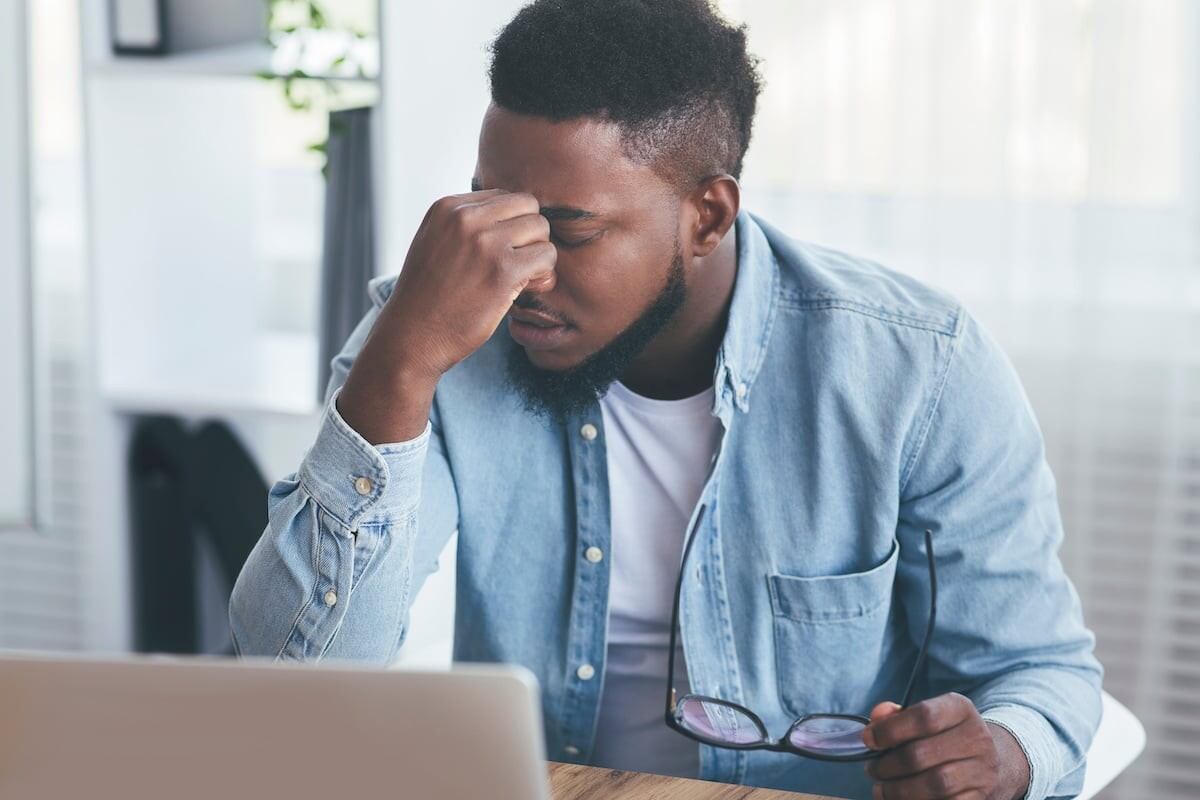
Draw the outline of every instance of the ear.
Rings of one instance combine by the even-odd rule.
[[[735,178],[727,174],[721,174],[704,179],[690,194],[687,203],[692,207],[691,232],[691,249],[694,257],[704,257],[714,251],[734,224],[740,208],[740,186]]]

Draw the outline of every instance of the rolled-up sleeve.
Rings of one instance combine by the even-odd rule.
[[[1082,787],[1086,753],[1100,721],[1102,668],[1093,655],[1094,638],[1084,623],[1079,599],[1057,556],[1063,535],[1054,480],[1046,460],[1041,433],[1015,372],[998,347],[970,317],[964,317],[940,370],[907,475],[903,475],[900,517],[901,562],[898,569],[914,640],[923,634],[929,598],[923,530],[932,529],[938,572],[938,614],[927,675],[929,695],[957,691],[969,696],[984,718],[1012,732],[1030,762],[1031,778],[1026,798],[1071,797]]]
[[[1075,797],[1082,787],[1085,767],[1082,761],[1074,765],[1063,763],[1063,750],[1059,735],[1044,716],[1026,706],[1013,703],[999,703],[994,705],[986,705],[980,709],[983,719],[1003,727],[1016,739],[1025,755],[1030,767],[1029,787],[1024,798]]]
[[[376,317],[384,299],[375,294],[376,307],[364,318],[333,363],[333,372],[319,432],[296,472],[275,483],[268,496],[268,526],[250,554],[234,586],[230,602],[231,629],[238,654],[289,660],[344,659],[384,664],[392,659],[407,634],[408,607],[424,579],[437,566],[435,557],[457,526],[457,498],[436,425],[436,410],[422,434],[409,441],[373,447],[340,416],[337,404],[340,388]]]
[[[396,519],[415,512],[420,500],[422,472],[430,435],[428,423],[422,434],[411,441],[388,445],[372,446],[343,420],[336,406],[339,388],[328,405],[316,441],[307,454],[298,473],[299,485],[327,515],[346,532],[353,532],[365,518]]]

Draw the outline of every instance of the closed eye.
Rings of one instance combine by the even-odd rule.
[[[550,238],[552,243],[557,247],[568,249],[578,248],[596,241],[604,232],[601,231],[581,237],[577,236],[573,237],[564,237],[552,230]]]

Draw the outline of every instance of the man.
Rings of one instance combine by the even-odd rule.
[[[517,14],[492,45],[492,104],[484,116],[472,191],[433,203],[396,278],[372,283],[374,306],[335,360],[324,425],[299,470],[272,490],[269,525],[235,586],[230,613],[239,652],[291,660],[331,658],[388,662],[407,634],[407,610],[450,534],[459,531],[455,658],[523,663],[541,679],[550,758],[861,798],[1073,796],[1082,784],[1084,754],[1099,720],[1101,671],[1074,592],[1055,556],[1062,530],[1040,434],[1016,377],[993,341],[952,299],[872,263],[792,240],[740,208],[739,178],[760,84],[742,30],[723,22],[703,0],[538,0]],[[775,738],[806,712],[872,715],[854,741],[881,754],[863,764],[817,761],[788,753],[700,745],[663,724],[674,589],[688,532],[693,541],[680,582],[676,686],[753,709]],[[924,531],[931,531],[937,573],[937,622],[908,707],[896,706],[918,656],[933,594]]]

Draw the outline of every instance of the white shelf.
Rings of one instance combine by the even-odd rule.
[[[306,417],[316,415],[321,408],[315,401],[306,405],[298,398],[284,398],[278,395],[263,394],[255,397],[201,396],[157,390],[114,390],[106,393],[111,411],[125,414],[148,415],[160,414],[187,417],[222,417],[245,414],[258,414],[285,417]]]
[[[200,415],[242,412],[260,412],[290,415],[313,415],[321,409],[317,383],[318,348],[315,335],[272,333],[259,336],[248,363],[243,351],[236,359],[242,369],[223,372],[220,368],[198,369],[194,359],[166,359],[152,365],[144,364],[136,371],[127,370],[103,389],[106,398],[116,410],[134,413],[175,413]],[[213,360],[221,360],[222,353],[211,353]]]
[[[308,31],[285,36],[274,46],[262,40],[161,56],[149,55],[107,55],[93,60],[90,67],[91,74],[144,76],[243,77],[264,76],[285,77],[301,69],[311,78],[358,82],[374,82],[379,76],[379,42],[375,38],[360,39],[338,32],[314,32]],[[343,52],[351,52],[354,62],[363,64],[365,75],[359,75],[348,65],[331,69],[327,66]]]

